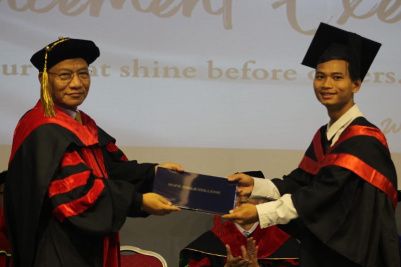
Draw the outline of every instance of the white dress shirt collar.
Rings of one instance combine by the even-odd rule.
[[[259,224],[259,222],[257,222],[248,230],[243,229],[239,224],[235,223],[234,223],[237,228],[245,237],[249,237],[255,230]]]
[[[58,108],[62,110],[63,112],[67,114],[74,119],[75,119],[77,114],[78,110],[74,110],[68,109],[58,106]]]
[[[362,117],[363,115],[356,104],[355,103],[352,107],[337,120],[332,124],[330,126],[330,122],[327,126],[326,135],[328,140],[331,140],[331,145],[333,145],[338,139],[341,134],[345,129],[352,121],[358,117]]]

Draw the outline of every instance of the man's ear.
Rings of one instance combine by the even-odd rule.
[[[38,79],[41,84],[42,80],[43,72],[39,72],[38,75]]]
[[[361,84],[362,83],[361,80],[357,79],[359,80],[352,81],[352,92],[355,93],[356,93],[360,90]]]

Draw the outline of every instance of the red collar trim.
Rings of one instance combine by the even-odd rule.
[[[10,163],[14,157],[16,152],[27,137],[37,128],[45,124],[56,124],[67,129],[76,135],[79,140],[86,146],[89,146],[98,143],[98,133],[96,124],[89,116],[82,112],[81,111],[82,125],[60,109],[56,107],[55,109],[56,113],[55,117],[48,118],[44,114],[43,106],[39,100],[34,108],[26,113],[19,122],[14,133],[13,144],[10,159]]]

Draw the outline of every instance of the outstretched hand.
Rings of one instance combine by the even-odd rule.
[[[239,196],[248,197],[251,195],[253,189],[254,183],[254,181],[252,177],[246,174],[242,173],[236,173],[229,176],[228,175],[228,180],[232,182],[236,182],[238,183],[237,188],[237,192]]]
[[[164,197],[156,193],[145,193],[144,195],[143,193],[142,210],[150,214],[157,215],[165,215],[171,213],[171,212],[180,211],[179,207],[175,206],[168,200]]]
[[[256,207],[254,204],[246,203],[243,204],[230,211],[230,213],[222,216],[224,219],[228,219],[234,221],[239,224],[244,224],[253,223],[258,221],[258,215]]]

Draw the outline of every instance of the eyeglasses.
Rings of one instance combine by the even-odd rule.
[[[90,79],[91,70],[85,69],[84,70],[80,70],[77,72],[66,71],[62,71],[58,73],[50,72],[48,72],[49,74],[56,75],[59,80],[65,82],[70,82],[73,78],[75,74],[76,74],[81,81],[86,81]]]

